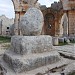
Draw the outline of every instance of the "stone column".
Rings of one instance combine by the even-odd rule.
[[[68,18],[65,12],[64,16],[63,27],[63,36],[68,36]]]
[[[55,36],[59,36],[59,23],[57,18],[55,18]]]
[[[19,27],[18,28],[19,18],[19,14],[17,13],[15,13],[15,20],[14,25],[15,23],[15,27],[14,31],[15,35],[18,35],[18,31]]]
[[[58,37],[53,37],[53,45],[58,45],[59,44],[58,39]]]
[[[60,20],[60,32],[59,36],[63,36],[63,30],[62,21],[62,17]]]

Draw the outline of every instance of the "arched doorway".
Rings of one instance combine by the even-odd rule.
[[[59,20],[61,20],[60,27],[60,35],[63,36],[68,36],[68,17],[66,13],[65,13],[61,16],[63,17]]]
[[[51,13],[47,13],[49,14],[46,14],[44,19],[45,19],[44,23],[45,21],[44,27],[44,31],[46,35],[49,35],[54,36],[55,34],[55,18],[53,14]]]

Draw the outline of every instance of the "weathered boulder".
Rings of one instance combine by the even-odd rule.
[[[13,36],[11,40],[11,49],[16,53],[21,54],[25,54],[36,53],[40,53],[50,51],[52,50],[52,45],[53,47],[52,42],[52,37],[47,35],[42,35],[38,36]]]
[[[19,24],[22,34],[25,35],[30,35],[28,36],[36,35],[40,35],[41,33],[44,22],[43,15],[41,11],[39,9],[35,8],[29,8],[23,17],[20,22],[20,26]]]

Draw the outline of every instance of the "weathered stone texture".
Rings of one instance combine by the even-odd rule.
[[[49,52],[38,54],[33,54],[29,55],[25,56],[27,55],[21,56],[13,54],[15,53],[6,52],[3,57],[3,58],[8,65],[16,72],[18,73],[21,72],[25,71],[26,72],[37,68],[43,66],[54,63],[60,60],[60,56],[59,56],[58,52],[54,51],[50,52]]]
[[[40,53],[50,51],[52,50],[52,37],[47,35],[41,35],[39,36],[13,36],[11,40],[11,47],[13,51],[19,54],[23,54],[36,53]]]
[[[75,16],[74,18],[75,14],[75,11],[70,11],[68,12],[69,20],[69,36],[74,36],[75,34]]]
[[[63,9],[66,10],[74,10],[75,8],[75,0],[61,0],[63,5]]]
[[[41,11],[39,9],[35,8],[29,8],[22,19],[21,18],[20,25],[21,31],[23,35],[40,35],[41,33],[44,22],[43,15]]]
[[[59,42],[65,43],[64,42],[64,38],[62,37],[63,38],[58,38]]]
[[[24,0],[24,2],[27,2],[29,6],[30,7],[34,7],[39,8],[40,5],[37,1],[39,0]]]

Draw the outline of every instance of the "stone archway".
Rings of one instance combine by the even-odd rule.
[[[44,29],[45,31],[44,34],[48,34],[48,35],[51,35],[54,36],[57,35],[60,32],[58,30],[59,29],[59,23],[58,20],[59,20],[59,17],[57,16],[58,13],[56,13],[56,9],[53,10],[51,8],[46,8],[46,10],[42,11],[44,16],[44,19],[48,18],[48,21],[49,21],[48,25],[47,24],[45,19],[45,22],[47,26],[50,25],[49,27],[52,26],[52,29],[50,29],[47,27],[46,28],[48,28],[48,29]],[[24,15],[28,8],[29,8],[29,6],[27,2],[24,2],[24,0],[12,0],[13,4],[14,4],[14,10],[15,10],[15,24],[14,25],[15,25],[15,29],[14,29],[15,34],[19,35],[20,34],[20,29],[19,29],[19,22],[22,16]],[[49,18],[48,17],[47,15],[49,15],[50,17],[53,15],[54,17],[53,20]],[[57,4],[57,5],[59,5],[59,3],[54,3],[53,5]],[[49,21],[49,19],[51,20]],[[60,8],[61,11],[61,8]],[[45,17],[45,16],[47,16]],[[27,0],[26,0],[27,1]],[[54,11],[55,10],[55,11]],[[59,11],[60,12],[60,11]],[[59,13],[60,14],[60,13]],[[50,14],[50,15],[49,15]],[[52,21],[53,21],[53,22]]]
[[[15,27],[14,31],[16,35],[20,35],[19,22],[21,19],[21,18],[25,13],[28,7],[28,6],[27,2],[24,2],[24,0],[12,0],[14,6],[15,14],[15,18],[14,23]]]
[[[68,36],[68,17],[66,13],[64,13],[61,18],[60,21],[61,19],[60,28],[60,36]]]
[[[12,0],[14,6],[15,14],[15,18],[14,23],[15,27],[14,31],[16,35],[20,35],[20,32],[19,23],[21,19],[27,10],[30,6],[29,4],[32,4],[30,5],[35,6],[35,4],[34,2],[33,4],[34,0],[31,2],[31,0]],[[37,4],[36,7],[38,6]],[[37,2],[37,1],[36,0],[36,2]]]
[[[45,21],[44,31],[45,29],[45,34],[48,35],[54,36],[55,34],[55,18],[53,14],[51,13],[47,13],[49,14],[46,14],[44,19],[45,19],[44,23]]]

